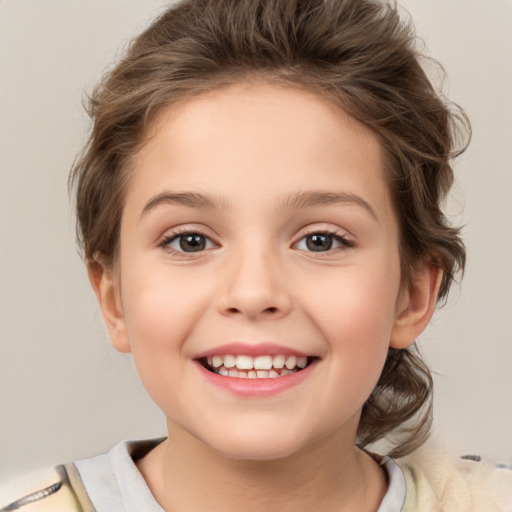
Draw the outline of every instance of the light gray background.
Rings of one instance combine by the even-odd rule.
[[[110,346],[81,262],[75,252],[73,220],[66,189],[67,172],[78,149],[84,141],[88,123],[80,101],[130,37],[141,30],[165,3],[159,0],[0,0],[0,476],[0,480],[25,470],[74,459],[104,451],[121,439],[164,434],[164,418],[144,393],[133,370],[130,357],[116,353]],[[469,151],[457,162],[458,183],[449,207],[458,222],[468,223],[464,232],[469,252],[468,270],[463,286],[420,340],[431,366],[437,372],[435,435],[459,453],[480,453],[490,458],[512,462],[511,426],[512,234],[512,174],[510,166],[512,103],[510,99],[512,88],[512,0],[407,0],[402,3],[409,9],[432,55],[444,64],[449,78],[445,87],[451,97],[466,108],[474,126],[474,139]]]

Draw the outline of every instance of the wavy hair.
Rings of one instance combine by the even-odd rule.
[[[457,228],[450,226],[442,210],[443,202],[453,183],[451,159],[464,150],[470,134],[469,123],[463,111],[435,90],[422,68],[412,25],[400,12],[394,2],[371,0],[186,0],[173,5],[132,42],[122,60],[106,74],[89,98],[88,110],[94,124],[88,142],[72,169],[69,182],[76,194],[78,242],[86,259],[115,263],[125,193],[130,174],[130,160],[143,143],[148,128],[162,108],[185,98],[241,81],[263,81],[313,92],[345,111],[373,130],[383,148],[388,185],[400,227],[402,279],[405,286],[417,262],[427,259],[443,270],[439,300],[446,297],[456,273],[465,267],[465,250]],[[390,350],[379,382],[363,408],[358,433],[358,444],[364,446],[402,429],[401,441],[390,454],[403,456],[421,444],[428,434],[432,416],[432,379],[429,371],[414,347],[406,350]]]

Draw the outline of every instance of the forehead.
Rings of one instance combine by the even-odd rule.
[[[126,203],[163,192],[164,189],[205,191],[218,196],[229,195],[229,190],[235,183],[240,185],[237,193],[247,193],[248,199],[259,190],[263,190],[268,199],[308,189],[348,193],[364,193],[372,203],[389,203],[389,196],[384,179],[382,151],[377,139],[371,130],[328,101],[310,92],[264,83],[240,83],[202,94],[171,105],[161,111],[150,127],[141,149],[132,162],[133,173]]]

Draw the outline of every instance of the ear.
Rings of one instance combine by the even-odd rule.
[[[428,324],[432,316],[434,311],[443,273],[441,269],[428,261],[424,261],[419,268],[414,271],[409,287],[401,292],[398,302],[397,313],[390,340],[390,347],[397,349],[404,349],[410,346],[415,340],[424,330]]]
[[[103,264],[96,260],[89,260],[87,264],[88,277],[97,297],[103,317],[105,323],[113,346],[119,351],[125,353],[130,352],[130,347],[121,300],[118,280],[111,267]]]

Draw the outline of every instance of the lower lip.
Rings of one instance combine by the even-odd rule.
[[[202,365],[196,361],[196,363],[203,377],[211,384],[221,389],[240,396],[249,397],[264,397],[276,395],[286,391],[298,385],[311,375],[319,361],[314,361],[302,370],[296,372],[282,377],[270,378],[257,378],[253,379],[247,378],[240,378],[225,376],[209,371]]]

